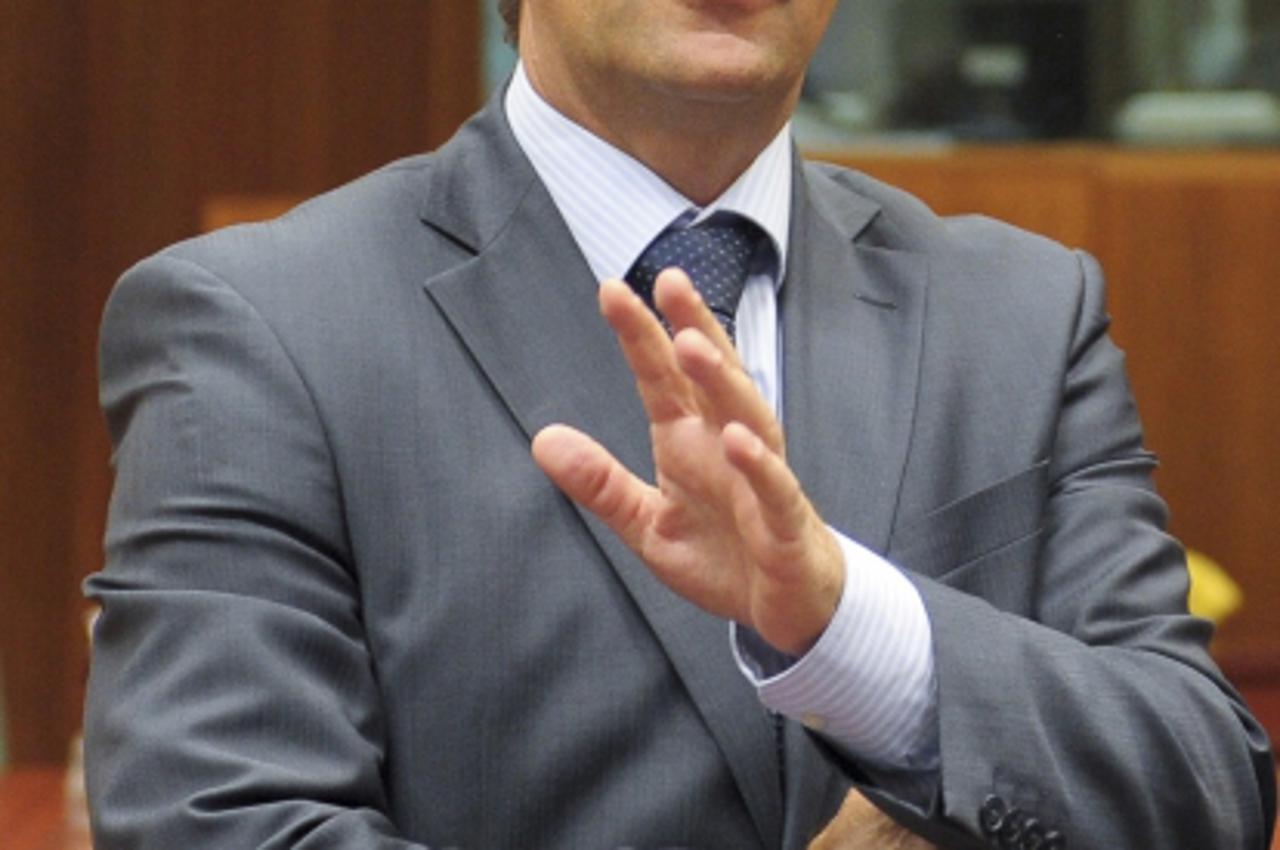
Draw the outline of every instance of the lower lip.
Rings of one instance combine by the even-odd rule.
[[[779,0],[696,0],[695,5],[711,9],[720,9],[728,11],[749,12],[758,11],[778,4]]]

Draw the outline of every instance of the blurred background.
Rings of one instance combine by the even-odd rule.
[[[1280,338],[1280,5],[1271,0],[844,0],[808,83],[795,126],[805,148],[909,188],[942,211],[994,213],[1096,253],[1108,268],[1116,337],[1126,349],[1150,443],[1163,459],[1159,482],[1173,509],[1173,530],[1226,573],[1228,591],[1208,613],[1225,617],[1214,651],[1274,732],[1280,731],[1280,621],[1269,607],[1280,601],[1280,577],[1272,566],[1277,517]],[[128,265],[167,244],[217,224],[267,214],[393,159],[437,146],[502,82],[513,61],[488,2],[474,0],[0,0],[0,766],[64,765],[79,725],[87,653],[81,579],[98,567],[110,477],[109,448],[96,404],[95,351],[98,317],[113,282]]]

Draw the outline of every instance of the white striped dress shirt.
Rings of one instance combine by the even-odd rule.
[[[779,325],[777,321],[776,290],[785,275],[791,210],[792,148],[789,126],[783,129],[729,189],[709,206],[699,208],[637,160],[586,130],[553,108],[536,91],[519,64],[505,96],[506,114],[517,140],[552,197],[597,279],[622,278],[650,242],[668,225],[689,226],[719,211],[733,211],[757,222],[774,243],[778,261],[752,271],[736,315],[738,348],[750,374],[776,412],[781,410]],[[844,592],[833,620],[815,646],[798,660],[775,652],[749,630],[733,628],[733,644],[738,663],[768,708],[796,719],[833,741],[855,759],[874,767],[932,774],[939,760],[931,629],[923,603],[914,587],[892,564],[833,529],[846,559]]]

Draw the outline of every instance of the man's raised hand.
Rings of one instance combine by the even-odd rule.
[[[661,582],[703,609],[752,628],[777,649],[799,655],[813,645],[833,616],[843,585],[843,558],[835,540],[802,491],[786,463],[782,432],[772,411],[745,372],[729,339],[683,272],[671,269],[658,276],[654,300],[675,333],[672,338],[640,298],[624,282],[608,281],[600,287],[600,310],[616,334],[634,375],[649,420],[656,474],[654,485],[638,478],[588,435],[564,425],[550,425],[534,436],[533,455],[540,467],[569,497],[597,515],[640,557]]]

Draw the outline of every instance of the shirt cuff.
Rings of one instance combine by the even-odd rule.
[[[845,559],[845,583],[836,613],[817,643],[798,659],[775,650],[750,629],[732,625],[732,645],[740,670],[754,684],[765,707],[794,719],[827,738],[853,758],[892,770],[936,771],[939,760],[936,689],[931,628],[925,606],[916,588],[899,570],[878,555],[832,529]]]

